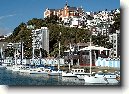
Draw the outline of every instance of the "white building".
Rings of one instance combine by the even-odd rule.
[[[36,49],[40,49],[41,48],[45,50],[49,53],[49,31],[47,27],[41,27],[40,29],[32,30],[32,39],[33,39],[32,43],[33,51],[33,56],[34,54],[34,50]]]
[[[15,65],[21,65],[19,64],[25,65],[30,64],[30,59],[23,59],[21,62],[21,59],[17,59],[15,63],[17,64]]]
[[[48,65],[55,66],[59,64],[61,66],[65,64],[64,61],[64,59],[60,58],[61,59],[49,58],[46,58],[42,59],[32,59],[34,60],[30,59],[30,64],[33,65],[33,64],[38,65],[45,65],[43,66]]]
[[[117,33],[110,34],[109,37],[109,42],[113,44],[113,47],[112,52],[113,50],[112,55],[114,57],[120,57],[120,32],[118,31],[115,32]]]
[[[120,59],[118,58],[103,58],[99,57],[95,63],[96,66],[107,67],[121,68],[120,67]]]
[[[7,57],[4,59],[4,63],[1,65],[6,66],[13,65],[14,62],[13,57]]]

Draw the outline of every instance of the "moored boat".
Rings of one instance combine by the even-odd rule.
[[[58,76],[62,74],[62,71],[58,70],[52,70],[48,72],[48,75],[53,76]]]
[[[85,75],[84,77],[85,83],[96,84],[108,84],[108,83],[105,77],[101,77],[89,76]]]
[[[69,72],[62,72],[62,76],[65,77],[77,77],[77,75],[85,75],[86,73],[85,74],[84,69],[73,69]]]

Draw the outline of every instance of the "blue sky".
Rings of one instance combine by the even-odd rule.
[[[66,0],[0,0],[0,35],[6,34],[12,32],[14,28],[18,26],[21,22],[26,22],[31,19],[34,18],[43,18],[43,12],[44,12],[46,8],[56,8],[54,9],[62,8],[64,7]],[[98,11],[107,9],[110,10],[118,8],[120,8],[120,0],[67,0],[69,6],[73,6],[78,7],[82,6],[83,7],[85,11]]]

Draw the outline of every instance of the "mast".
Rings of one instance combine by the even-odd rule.
[[[40,49],[40,65],[41,63],[42,54],[41,51],[41,47]]]
[[[16,62],[16,48],[14,54],[15,61],[14,65],[18,64]]]
[[[60,68],[60,47],[61,43],[60,45],[60,40],[59,38],[59,60],[58,67],[58,71]],[[61,38],[61,33],[60,31],[59,37],[60,39]]]
[[[23,41],[21,41],[21,53],[22,51],[21,58],[21,64],[22,66],[23,56],[24,58],[23,46]]]
[[[91,71],[92,63],[92,55],[91,44],[91,36],[90,38],[90,73],[91,75]]]
[[[60,40],[59,42],[59,58],[60,56]]]
[[[60,40],[59,42],[59,60],[58,67],[58,71],[60,68]]]
[[[70,68],[71,56],[71,43],[70,41],[70,46],[69,57],[69,61],[68,59],[69,63],[69,71],[70,73]]]
[[[2,46],[1,48],[1,57],[3,60],[3,53],[2,55],[3,50],[2,52]]]

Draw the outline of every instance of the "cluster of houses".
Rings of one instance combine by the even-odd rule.
[[[99,57],[105,58],[116,58],[108,61],[119,61],[120,55],[120,30],[116,30],[114,33],[110,33],[111,29],[112,24],[113,26],[114,20],[114,15],[120,13],[120,9],[117,9],[109,11],[106,8],[104,11],[94,12],[85,12],[83,8],[81,7],[72,7],[67,4],[67,1],[64,7],[65,8],[57,9],[51,9],[47,8],[44,12],[44,18],[51,17],[49,16],[55,15],[59,17],[63,23],[64,26],[69,27],[75,27],[79,28],[88,29],[91,31],[92,31],[92,35],[99,36],[97,35],[102,35],[107,37],[108,38],[109,38],[108,42],[112,43],[113,45],[112,49],[109,49],[103,48],[107,50],[108,50],[108,55],[106,55],[98,54],[98,50],[101,50],[103,49],[101,46],[100,49],[98,49],[98,47],[94,45],[94,53],[97,53],[94,55],[93,53],[93,57],[94,63],[92,65],[96,66],[94,65],[100,66],[98,65],[106,66],[104,60],[102,60],[103,64],[100,64],[96,63]],[[65,58],[65,60],[67,60],[71,57],[72,57],[72,61],[71,61],[74,66],[74,64],[83,65],[89,65],[89,55],[87,51],[83,52],[79,51],[79,50],[83,49],[83,50],[88,47],[87,44],[84,44],[80,45],[79,43],[75,45],[74,44],[73,49],[64,52],[66,56],[64,56]],[[74,51],[75,53],[75,48],[78,48],[78,54],[73,55]],[[110,66],[115,66],[115,64],[111,64],[110,62]],[[71,53],[72,53],[72,56],[68,54]],[[103,53],[105,52],[103,51],[102,51]],[[87,63],[87,64],[84,63],[88,62]],[[104,59],[106,60],[108,59]],[[78,47],[75,47],[76,46]],[[79,48],[80,47],[82,48]]]
[[[50,17],[51,15],[55,15],[59,17],[63,23],[63,25],[69,27],[73,27],[84,28],[89,29],[91,30],[93,35],[99,35],[97,34],[105,35],[109,35],[110,27],[114,22],[114,20],[113,22],[114,14],[120,13],[120,9],[110,10],[112,11],[107,11],[107,9],[103,11],[95,12],[85,12],[83,8],[81,7],[72,7],[67,4],[67,1],[64,7],[65,8],[57,9],[51,9],[47,8],[44,12],[44,18]]]

